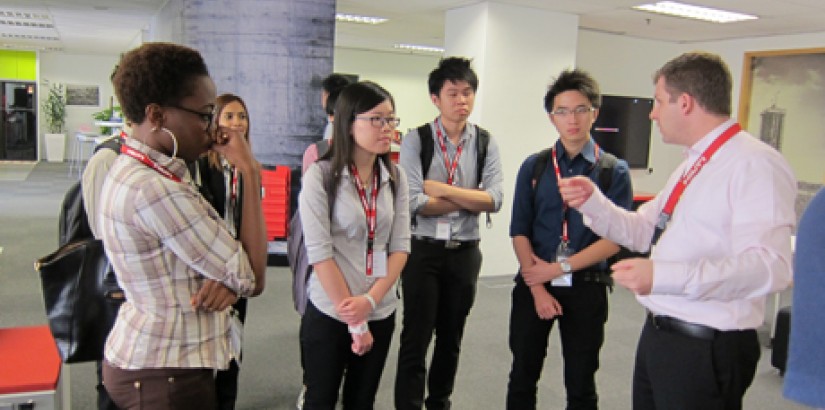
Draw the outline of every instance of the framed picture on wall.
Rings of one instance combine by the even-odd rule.
[[[100,95],[99,86],[95,85],[82,85],[66,84],[66,105],[75,106],[89,106],[100,107]]]
[[[745,54],[744,61],[738,118],[743,127],[753,135],[780,151],[790,164],[799,182],[799,195],[797,199],[797,212],[800,216],[809,200],[825,181],[825,126],[825,48],[808,48],[749,52]]]

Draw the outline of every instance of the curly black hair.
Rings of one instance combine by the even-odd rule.
[[[209,75],[205,62],[199,52],[189,47],[170,43],[144,43],[144,44],[124,54],[112,75],[112,82],[125,118],[135,124],[141,124],[145,119],[145,107],[153,103],[163,106],[178,104],[182,99],[193,94],[195,81],[199,77]]]

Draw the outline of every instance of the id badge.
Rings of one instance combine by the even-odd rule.
[[[378,251],[373,251],[373,266],[372,277],[380,278],[387,276],[387,254],[386,250],[382,250]]]
[[[451,224],[449,218],[439,218],[437,222],[435,237],[435,239],[440,240],[451,240]]]
[[[564,274],[552,280],[551,283],[552,286],[561,287],[571,287],[572,285],[572,274]]]

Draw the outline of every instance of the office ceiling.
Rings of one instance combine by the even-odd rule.
[[[725,9],[760,16],[758,20],[737,23],[717,24],[651,14],[630,9],[634,5],[653,2],[646,0],[496,0],[500,3],[580,15],[580,25],[583,29],[642,38],[684,43],[825,31],[825,0],[687,0],[692,4]],[[128,48],[155,13],[168,0],[0,0],[0,48],[54,50],[79,53],[118,53]],[[393,48],[395,43],[411,43],[435,46],[443,46],[444,11],[449,9],[479,3],[474,0],[340,0],[336,3],[339,12],[389,17],[389,22],[377,25],[359,25],[351,23],[338,23],[336,29],[336,46],[351,48],[404,52]]]

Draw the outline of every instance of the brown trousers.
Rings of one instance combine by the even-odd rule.
[[[126,370],[115,367],[104,361],[103,366],[103,375],[104,385],[110,396],[119,408],[126,410],[211,410],[216,408],[216,398],[214,377],[212,369],[200,369],[166,368],[154,369]]]

